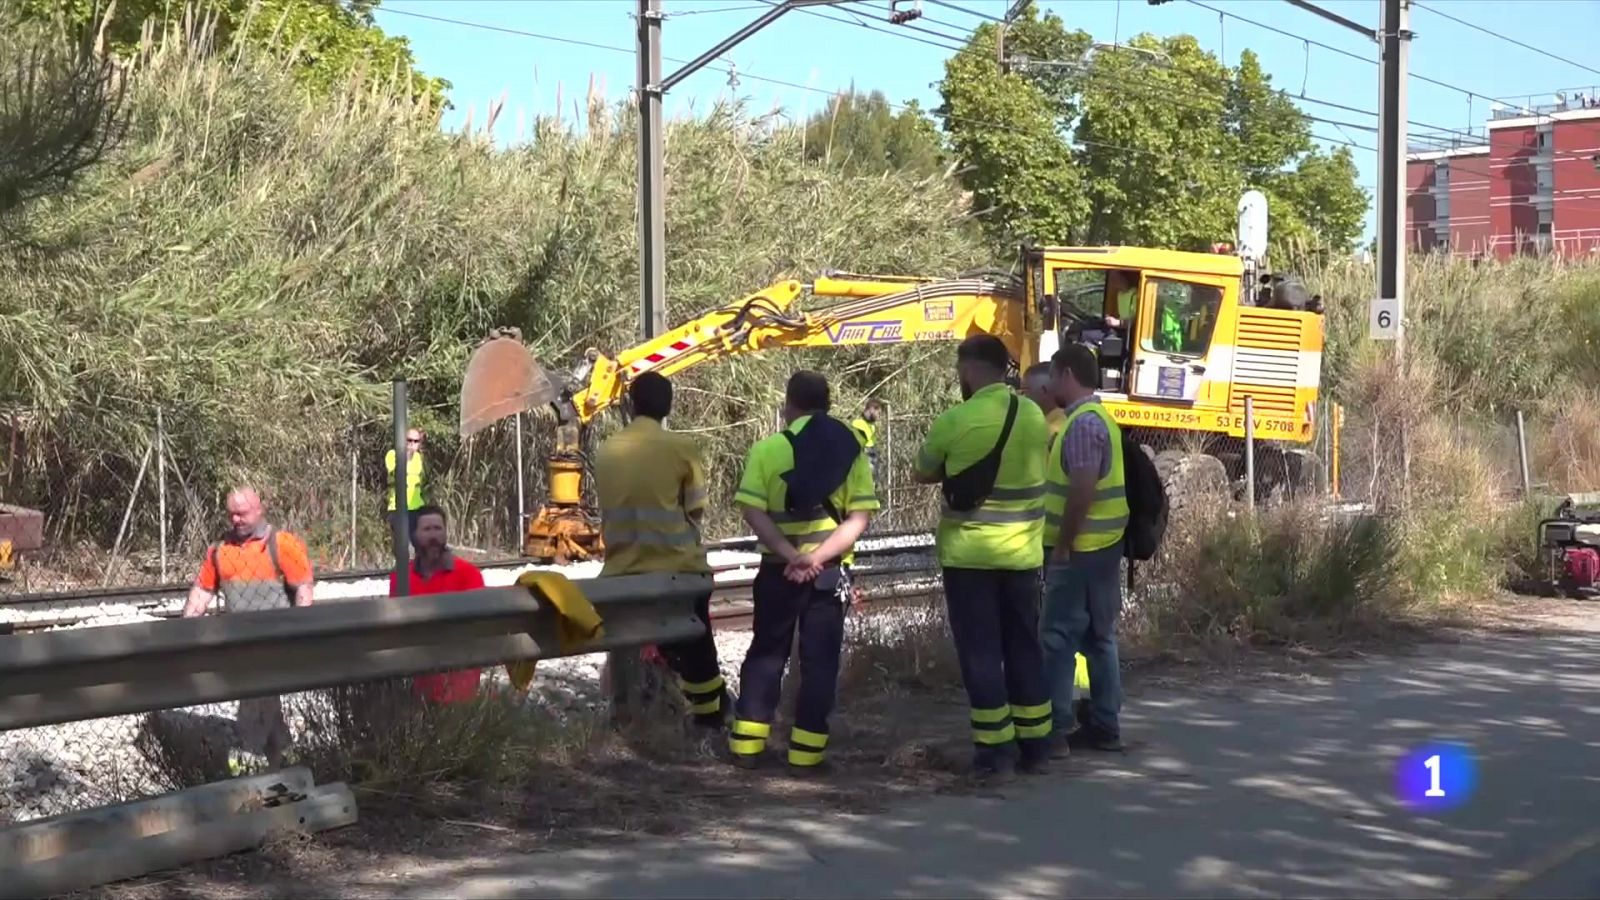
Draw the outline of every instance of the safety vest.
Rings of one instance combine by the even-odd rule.
[[[1063,524],[1069,480],[1061,459],[1065,437],[1078,417],[1088,414],[1099,416],[1107,430],[1111,458],[1107,474],[1097,482],[1094,498],[1088,510],[1085,523],[1074,540],[1072,550],[1086,552],[1112,547],[1122,540],[1130,513],[1125,491],[1125,474],[1120,429],[1110,415],[1098,401],[1090,399],[1072,411],[1053,445],[1048,462],[1045,501],[1047,544],[1053,545]]]
[[[820,510],[815,517],[786,512],[787,487],[781,476],[795,467],[794,452],[788,440],[780,433],[764,438],[751,446],[735,496],[736,502],[767,512],[779,529],[795,548],[802,553],[818,548],[839,524],[826,511]],[[879,509],[870,467],[863,452],[851,468],[845,482],[829,497],[836,509],[845,516],[858,511],[873,512]],[[796,419],[786,430],[797,436],[812,419],[807,415]],[[763,544],[761,548],[763,562],[779,562],[783,559]],[[853,548],[840,556],[846,566],[854,561]]]
[[[707,493],[699,450],[692,436],[667,431],[658,420],[642,415],[602,443],[595,454],[594,475],[606,555],[602,576],[651,572],[710,572],[697,524],[691,518],[690,513],[703,513],[707,506]]]
[[[423,479],[423,454],[419,452],[408,458],[406,466],[406,509],[411,510],[419,508],[423,505],[422,483]],[[394,476],[396,464],[395,450],[390,449],[386,455],[386,466],[389,484],[388,495],[388,508],[391,512],[396,509],[394,486]]]
[[[1169,305],[1163,305],[1159,325],[1163,345],[1161,349],[1167,352],[1180,352],[1184,346],[1184,331],[1183,324],[1176,309]]]
[[[1038,448],[1046,443],[1048,430],[1042,410],[1032,401],[1019,396],[1018,411],[1002,457],[994,488],[979,508],[965,512],[942,506],[936,537],[937,554],[943,567],[1015,571],[1037,568],[1042,564],[1043,462]],[[916,464],[919,472],[956,474],[979,461],[993,449],[1002,429],[1012,392],[1003,384],[992,384],[973,393],[971,397],[941,414],[931,425]]]
[[[1125,323],[1134,317],[1137,300],[1137,289],[1129,288],[1118,293],[1116,300],[1117,317]]]
[[[852,429],[856,432],[864,448],[870,450],[875,447],[875,425],[859,417],[850,422]]]

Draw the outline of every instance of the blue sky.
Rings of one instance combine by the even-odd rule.
[[[376,17],[385,30],[408,38],[422,70],[454,83],[445,128],[460,128],[468,115],[481,124],[488,105],[504,96],[505,105],[495,130],[498,141],[515,140],[521,123],[560,111],[572,119],[593,77],[610,100],[623,100],[634,83],[634,0],[385,0]],[[954,37],[1005,11],[1011,0],[948,0],[957,9],[922,0],[921,32],[887,24],[889,0],[860,0],[817,13],[791,12],[722,57],[721,70],[705,69],[678,85],[667,98],[667,115],[686,115],[732,93],[748,98],[755,111],[780,110],[797,121],[824,105],[830,92],[849,87],[882,90],[893,103],[916,99],[927,109],[938,105],[937,83]],[[1600,68],[1594,35],[1600,34],[1600,0],[1425,0],[1412,13],[1411,72],[1452,87],[1410,79],[1408,119],[1444,129],[1480,129],[1488,113],[1484,97],[1517,98],[1520,104],[1549,103],[1555,90],[1600,86]],[[1200,0],[1175,0],[1155,7],[1142,0],[1046,0],[1041,6],[1108,43],[1140,33],[1191,34],[1232,64],[1246,47],[1257,52],[1276,86],[1323,103],[1301,102],[1306,111],[1344,124],[1312,123],[1320,138],[1376,147],[1377,44],[1280,0]],[[663,56],[686,62],[761,13],[761,0],[664,0]],[[1381,15],[1380,0],[1321,0],[1322,7],[1376,27]],[[618,48],[623,52],[419,18],[432,16]],[[1352,148],[1369,192],[1377,179],[1374,152]],[[1488,34],[1439,16],[1427,6],[1494,32]],[[1508,37],[1571,61],[1565,63],[1506,41]],[[738,84],[729,86],[728,64],[737,74]],[[1425,130],[1412,125],[1413,140]]]

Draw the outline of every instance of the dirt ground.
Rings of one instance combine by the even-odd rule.
[[[356,825],[312,836],[283,837],[260,849],[75,895],[116,900],[361,896],[342,887],[342,872],[402,870],[423,860],[583,846],[647,835],[681,838],[691,853],[694,844],[728,846],[738,841],[722,824],[753,815],[800,817],[827,812],[871,813],[885,810],[902,798],[931,794],[963,794],[980,790],[963,775],[969,755],[965,701],[955,677],[953,659],[938,647],[932,622],[922,639],[881,644],[869,636],[850,650],[830,745],[830,772],[801,779],[787,774],[780,758],[755,772],[736,769],[722,758],[722,739],[693,735],[674,724],[651,724],[622,736],[598,729],[581,750],[553,760],[513,787],[463,788],[418,799],[356,790],[362,816]],[[1382,639],[1330,653],[1290,647],[1184,654],[1131,650],[1124,662],[1128,703],[1136,704],[1145,689],[1185,687],[1224,694],[1266,681],[1285,682],[1316,678],[1329,663],[1374,653],[1425,652],[1427,642],[1461,640],[1488,632],[1559,632],[1600,615],[1600,604],[1518,597],[1468,611],[1445,624],[1401,623]],[[773,731],[781,745],[782,722]]]

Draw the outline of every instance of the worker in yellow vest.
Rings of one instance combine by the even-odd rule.
[[[1010,390],[1005,382],[1009,359],[1005,345],[994,335],[974,335],[964,340],[957,349],[957,367],[964,401],[935,418],[916,460],[914,478],[922,483],[940,483],[944,501],[936,536],[950,627],[970,705],[971,731],[975,747],[972,771],[981,780],[1004,778],[1016,770],[1039,774],[1046,770],[1052,730],[1052,706],[1042,664],[1038,630],[1039,572],[1042,561],[1043,469],[1047,427],[1038,405]]]
[[[1073,343],[1056,352],[1051,361],[1057,396],[1065,403],[1066,422],[1050,454],[1046,471],[1045,528],[1056,535],[1046,564],[1044,600],[1040,634],[1046,674],[1054,703],[1064,711],[1071,702],[1078,652],[1084,655],[1091,689],[1087,716],[1081,727],[1067,735],[1068,716],[1062,715],[1052,745],[1083,746],[1103,750],[1121,750],[1119,717],[1121,696],[1115,628],[1122,609],[1121,572],[1123,540],[1130,513],[1125,487],[1125,475],[1120,428],[1094,394],[1099,366],[1091,349]]]
[[[645,371],[630,384],[628,394],[633,420],[625,427],[605,440],[596,451],[594,473],[606,554],[601,576],[649,573],[709,574],[710,570],[700,533],[708,498],[701,452],[693,436],[667,431],[662,423],[672,410],[672,385],[664,375]],[[695,600],[695,615],[706,629],[693,638],[658,648],[675,675],[697,725],[717,729],[731,713],[731,700],[721,670],[709,612],[710,590]]]
[[[1042,362],[1030,367],[1023,377],[1023,392],[1044,410],[1049,437],[1044,451],[1048,468],[1050,454],[1067,420],[1067,415],[1055,394],[1055,383],[1050,362]],[[1059,717],[1065,725],[1083,717],[1082,701],[1088,696],[1089,688],[1086,661],[1080,652],[1076,657],[1075,698],[1071,707],[1059,705],[1053,697],[1053,718]],[[1057,537],[1057,529],[1043,528],[1044,557],[1048,561]],[[1053,748],[1057,757],[1066,755],[1066,747],[1058,742]],[[1068,710],[1074,713],[1069,719]]]
[[[425,465],[423,451],[423,433],[417,429],[409,429],[406,434],[406,483],[404,497],[405,505],[404,509],[408,522],[407,535],[411,534],[415,528],[417,512],[424,504]],[[386,510],[392,529],[394,516],[398,515],[395,484],[396,454],[391,448],[385,455],[388,494]]]
[[[882,405],[877,399],[868,399],[864,404],[862,413],[851,422],[850,426],[857,436],[864,450],[873,475],[875,485],[882,485],[881,471],[876,443],[877,423],[882,414]]]

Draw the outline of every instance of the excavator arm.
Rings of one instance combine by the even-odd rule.
[[[563,384],[540,367],[513,330],[497,332],[474,352],[462,383],[461,430],[463,437],[511,414],[549,405],[558,413],[555,446],[547,462],[550,487],[548,502],[528,522],[524,537],[524,555],[543,561],[562,562],[589,558],[603,552],[598,515],[581,501],[584,462],[580,447],[581,428],[624,397],[630,381],[648,371],[670,376],[707,362],[779,348],[862,346],[960,340],[972,334],[995,334],[1005,342],[1013,357],[1025,365],[1036,357],[1038,336],[1026,333],[1023,285],[1009,279],[970,278],[943,280],[916,277],[831,274],[809,283],[784,280],[610,357],[590,349],[585,366]],[[807,293],[815,303],[799,304]]]
[[[993,333],[1006,342],[1014,358],[1022,359],[1025,342],[1021,286],[983,279],[939,280],[907,277],[830,275],[806,284],[793,280],[775,283],[730,305],[697,318],[660,337],[628,349],[611,358],[593,352],[585,384],[572,394],[572,413],[584,423],[623,398],[630,380],[651,370],[669,376],[701,364],[733,356],[784,348],[822,348],[962,339],[972,334]],[[801,311],[795,304],[806,292],[814,299],[835,301]]]

